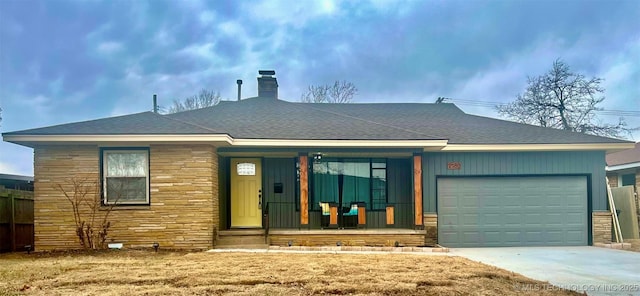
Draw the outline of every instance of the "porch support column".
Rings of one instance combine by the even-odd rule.
[[[309,222],[309,217],[308,215],[309,211],[308,202],[309,198],[308,191],[308,158],[306,154],[299,155],[300,187],[300,222],[301,226],[308,226]]]
[[[414,180],[413,178],[414,188],[414,203],[415,215],[414,213],[415,221],[415,227],[421,229],[423,226],[423,207],[422,170],[422,155],[416,153],[413,157],[413,165],[414,173],[413,171]]]

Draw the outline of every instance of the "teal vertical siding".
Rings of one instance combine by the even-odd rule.
[[[395,205],[395,223],[397,227],[412,227],[414,224],[414,217],[413,186],[413,175],[412,158],[404,158],[402,159],[389,159],[387,172],[388,182],[388,202]],[[375,216],[382,220],[380,227],[386,226],[386,212],[379,212],[382,214]]]
[[[389,159],[387,163],[388,195],[388,203],[412,203],[412,182],[411,182],[413,175],[411,163],[411,159]]]
[[[229,173],[230,162],[229,158],[225,157],[219,157],[218,162],[218,194],[219,216],[219,229],[223,230],[228,229],[229,213],[230,189],[229,191],[230,183],[230,171]]]
[[[564,151],[562,152],[481,152],[459,153],[450,152],[440,153],[425,153],[423,157],[423,182],[424,188],[423,195],[425,212],[436,212],[436,178],[440,176],[502,176],[525,175],[586,175],[591,179],[590,188],[591,193],[589,203],[592,210],[607,210],[605,175],[605,151],[599,151]],[[458,162],[462,164],[460,170],[448,170],[447,162]]]
[[[263,163],[263,197],[265,202],[295,202],[296,175],[295,159],[291,158],[264,158]],[[274,183],[282,183],[283,187],[283,193],[274,193]]]
[[[300,218],[299,213],[296,209],[296,170],[294,158],[264,158],[263,163],[263,203],[265,208],[269,202],[269,228],[297,228],[300,224]],[[276,183],[282,183],[283,189],[282,193],[275,193],[274,188]]]

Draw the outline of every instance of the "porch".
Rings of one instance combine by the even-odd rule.
[[[275,229],[269,231],[267,236],[269,245],[278,246],[355,246],[382,247],[416,247],[425,245],[425,234],[424,230],[401,229],[322,229],[305,230],[293,229]]]
[[[335,246],[339,244],[346,246],[373,246],[377,247],[412,246],[425,246],[422,201],[422,179],[421,156],[410,151],[394,152],[371,150],[359,153],[336,151],[329,157],[321,158],[309,152],[295,154],[287,157],[288,153],[272,154],[260,151],[240,153],[236,151],[222,150],[219,158],[220,197],[220,233],[238,236],[237,232],[245,229],[262,230],[265,244],[277,246]]]
[[[273,229],[269,231],[265,229],[235,229],[219,231],[215,246],[216,249],[265,249],[271,246],[290,247],[315,247],[319,246],[350,247],[415,247],[432,246],[425,244],[425,231],[408,229],[313,229],[309,230],[293,229]]]
[[[347,204],[323,203],[329,206],[329,211],[323,210],[320,204],[320,210],[312,210],[308,212],[308,225],[301,224],[300,212],[295,203],[281,202],[269,202],[265,207],[263,213],[263,226],[265,237],[265,243],[274,246],[355,246],[382,247],[410,247],[425,246],[425,230],[414,225],[414,203],[403,203],[387,204],[384,210],[375,210],[368,208],[364,202]]]
[[[302,224],[300,205],[294,202],[268,202],[263,209],[263,218],[262,225],[265,230],[285,229],[290,230],[294,229],[301,230],[329,230],[336,229],[340,230],[359,229],[416,229],[414,216],[414,203],[389,203],[379,209],[373,209],[364,202],[353,202],[340,204],[333,202],[320,202],[316,205],[310,206],[311,209],[307,212],[307,224]]]

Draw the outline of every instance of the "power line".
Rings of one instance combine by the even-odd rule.
[[[487,101],[479,101],[460,99],[456,99],[446,98],[446,100],[455,102],[461,105],[467,105],[479,107],[483,107],[494,108],[497,106],[502,106],[507,105],[506,103]],[[630,110],[632,111],[624,110],[595,110],[595,112],[601,115],[608,116],[615,116],[636,117],[640,117],[640,111]]]

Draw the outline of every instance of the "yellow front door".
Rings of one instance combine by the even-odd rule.
[[[262,226],[262,207],[261,200],[262,194],[261,159],[257,158],[233,158],[231,161],[231,166],[230,170],[231,174],[231,227],[240,228],[253,228]]]

